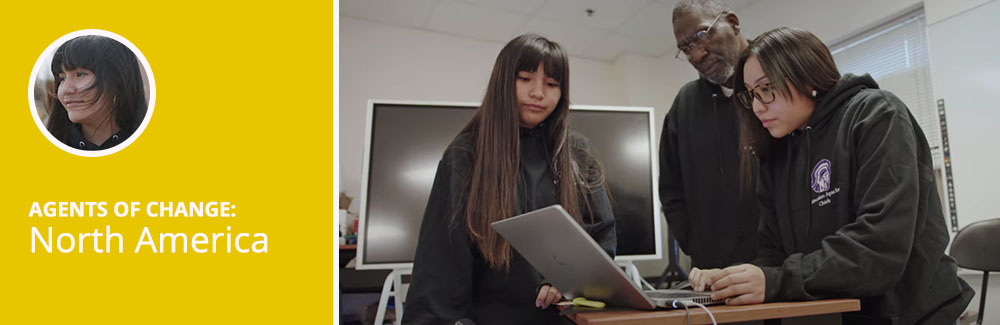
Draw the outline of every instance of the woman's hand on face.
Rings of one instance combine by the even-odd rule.
[[[722,269],[724,275],[712,281],[711,288],[714,292],[711,298],[717,300],[724,299],[727,305],[735,305],[758,304],[764,302],[765,288],[765,277],[761,268],[751,264],[743,264]]]
[[[705,291],[705,289],[710,288],[714,282],[726,275],[726,273],[721,269],[707,269],[703,270],[694,267],[689,274],[689,283],[694,291]]]
[[[562,298],[562,294],[553,286],[549,284],[543,284],[538,291],[538,295],[536,299],[536,307],[540,308],[545,309],[551,305],[559,302]]]

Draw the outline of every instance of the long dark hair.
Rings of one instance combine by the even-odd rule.
[[[738,94],[747,91],[744,81],[743,71],[746,62],[751,56],[756,57],[774,89],[785,98],[791,98],[790,84],[804,98],[817,102],[840,80],[840,74],[827,47],[820,39],[810,32],[796,28],[782,27],[765,32],[754,39],[740,56],[734,79],[734,92]],[[738,101],[734,101],[739,121],[740,173],[741,188],[745,189],[750,186],[755,159],[762,161],[766,160],[775,140],[762,125],[753,112],[743,106]],[[807,94],[807,89],[815,90],[817,95]]]
[[[490,223],[514,216],[515,211],[517,183],[519,172],[520,151],[519,132],[520,126],[515,84],[518,71],[535,71],[540,63],[544,64],[545,74],[560,83],[561,97],[554,110],[538,127],[544,128],[552,155],[550,167],[557,184],[559,202],[578,222],[582,221],[579,200],[581,191],[590,188],[572,156],[567,116],[569,111],[569,73],[568,58],[561,46],[539,35],[527,34],[511,40],[500,52],[495,62],[482,104],[462,132],[475,132],[475,147],[465,217],[469,234],[493,269],[505,271],[509,269],[511,254],[511,246],[491,228]]]
[[[103,97],[110,106],[111,112],[109,119],[113,118],[120,128],[136,128],[142,121],[145,115],[147,104],[140,65],[134,53],[122,43],[107,37],[95,35],[87,35],[74,38],[64,43],[56,50],[50,67],[53,75],[57,76],[65,70],[83,68],[94,72],[95,81],[93,85],[84,91],[95,91],[95,103]],[[73,125],[62,102],[58,99],[53,101],[53,107],[47,123],[47,129],[58,140],[69,145],[70,129]]]

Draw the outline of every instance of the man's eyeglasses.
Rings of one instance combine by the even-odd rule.
[[[755,86],[757,87],[749,89],[744,92],[740,92],[736,94],[736,98],[740,105],[747,109],[753,109],[753,99],[755,98],[763,104],[768,104],[774,101],[775,97],[774,90],[770,83],[766,83]]]
[[[688,61],[691,53],[695,49],[704,49],[703,45],[708,39],[711,31],[716,22],[724,15],[728,13],[724,12],[718,15],[706,29],[696,32],[685,45],[679,47],[675,54],[675,58],[681,60]]]

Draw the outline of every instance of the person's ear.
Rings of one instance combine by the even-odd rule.
[[[818,92],[814,88],[810,86],[806,86],[804,90],[805,90],[804,93],[808,99],[813,100],[815,100],[816,97]]]
[[[730,12],[726,14],[725,19],[730,25],[734,32],[734,35],[740,35],[741,31],[740,24],[738,16],[734,13]]]

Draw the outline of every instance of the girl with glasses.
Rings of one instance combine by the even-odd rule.
[[[760,164],[756,191],[761,214],[758,232],[758,255],[751,263],[720,269],[692,271],[690,278],[695,290],[714,290],[713,298],[724,299],[730,304],[845,298],[861,299],[861,311],[844,315],[848,323],[953,324],[973,297],[973,290],[956,275],[956,262],[944,253],[949,240],[935,181],[932,158],[926,137],[904,103],[890,92],[881,89],[869,75],[840,75],[827,47],[811,32],[783,27],[762,34],[751,42],[738,63],[735,82],[740,119],[741,177],[749,180],[752,165]]]

